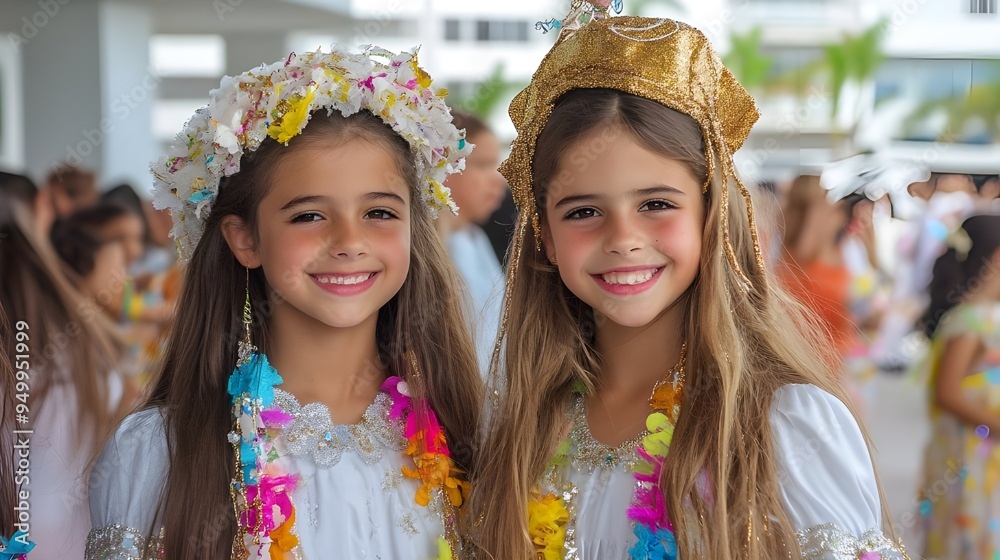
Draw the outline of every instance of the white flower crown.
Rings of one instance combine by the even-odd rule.
[[[243,153],[255,151],[268,136],[285,145],[304,128],[313,112],[322,109],[348,117],[364,109],[379,117],[410,144],[420,181],[423,201],[435,215],[440,208],[458,212],[443,182],[448,174],[461,171],[473,146],[465,141],[465,132],[453,126],[450,111],[443,99],[446,89],[433,89],[431,77],[418,66],[417,49],[398,54],[376,47],[367,46],[362,53],[353,53],[334,45],[328,54],[321,51],[292,54],[286,59],[233,77],[223,77],[219,88],[211,91],[209,105],[198,110],[170,146],[166,156],[154,163],[151,169],[154,176],[153,203],[157,209],[170,209],[174,224],[171,232],[182,258],[190,258],[202,234],[223,177],[238,173]]]

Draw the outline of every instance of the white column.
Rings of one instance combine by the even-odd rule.
[[[12,35],[7,35],[0,29],[0,168],[17,172],[24,170],[24,147],[23,98],[21,87],[22,79],[21,58]]]
[[[225,74],[231,76],[243,73],[263,64],[270,64],[289,55],[285,33],[276,33],[254,32],[252,33],[233,33],[224,35],[226,46],[226,53]]]
[[[149,9],[141,4],[105,1],[100,4],[99,20],[100,30],[102,110],[102,128],[107,124],[102,153],[101,172],[102,182],[106,187],[125,182],[131,184],[139,194],[145,196],[152,182],[148,166],[159,154],[151,131],[153,102],[162,79],[151,70],[149,58],[149,43],[153,30],[152,18]]]
[[[100,69],[99,6],[97,0],[78,0],[71,2],[53,0],[44,7],[34,2],[20,2],[22,27],[17,30],[16,44],[22,55],[24,115],[24,142],[25,166],[29,175],[41,181],[56,166],[67,161],[98,171],[102,165],[103,133],[99,130],[102,113]]]
[[[44,0],[21,3],[20,26],[12,30],[16,35],[14,42],[21,54],[24,116],[24,162],[28,173],[39,181],[60,164],[79,165],[97,172],[102,186],[129,181],[141,194],[149,185],[148,163],[156,156],[151,130],[151,106],[159,80],[149,70],[149,38],[152,31],[152,19],[147,7],[122,1],[102,0]]]

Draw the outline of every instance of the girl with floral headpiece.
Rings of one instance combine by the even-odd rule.
[[[433,225],[434,212],[455,210],[442,183],[448,174],[460,170],[471,147],[453,125],[442,95],[418,64],[415,51],[397,55],[374,47],[357,54],[334,47],[331,53],[309,51],[222,81],[208,105],[194,115],[164,158],[154,164],[154,205],[172,211],[174,239],[188,263],[174,326],[145,407],[124,420],[98,460],[90,480],[92,529],[86,558],[248,559],[392,558],[403,559],[453,558],[460,553],[454,522],[465,497],[481,393],[475,355],[455,292],[455,275]]]
[[[753,101],[722,64],[704,34],[675,20],[609,16],[606,9],[574,2],[575,12],[560,24],[561,36],[509,110],[519,134],[501,168],[521,209],[511,250],[500,359],[494,358],[495,401],[474,484],[469,534],[484,559],[610,559],[775,558],[872,559],[903,558],[900,548],[883,535],[884,508],[866,437],[833,377],[814,323],[777,285],[763,265],[749,195],[735,175],[731,154],[741,146],[758,114]]]

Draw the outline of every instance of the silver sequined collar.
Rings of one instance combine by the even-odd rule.
[[[614,447],[595,440],[587,422],[585,402],[583,395],[575,395],[572,413],[573,424],[570,434],[572,445],[570,458],[576,466],[585,468],[589,470],[600,469],[612,469],[623,463],[630,471],[634,467],[638,459],[636,449],[643,439],[650,432],[646,430]]]
[[[388,416],[392,400],[386,392],[380,392],[364,413],[361,421],[357,424],[339,425],[332,422],[329,409],[325,404],[313,402],[302,406],[291,393],[275,388],[275,404],[284,412],[291,414],[294,418],[293,423],[281,432],[289,454],[299,456],[311,454],[317,466],[321,468],[328,468],[338,464],[344,452],[356,452],[367,465],[379,462],[387,451],[400,452],[406,447],[402,423],[390,421]]]

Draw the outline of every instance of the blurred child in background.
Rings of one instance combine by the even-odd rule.
[[[932,427],[931,438],[926,451],[920,511],[924,518],[925,540],[922,557],[932,560],[990,560],[1000,553],[1000,534],[995,527],[1000,516],[1000,452],[996,438],[1000,433],[1000,258],[1000,215],[977,215],[964,221],[961,228],[947,239],[948,249],[934,264],[930,293],[931,302],[922,322],[926,334],[932,338],[931,350],[922,370],[928,378]],[[938,481],[945,481],[944,491]]]
[[[31,474],[27,489],[31,497],[31,537],[38,545],[31,554],[32,560],[79,558],[83,556],[85,539],[90,528],[86,485],[88,465],[113,423],[132,407],[134,396],[117,372],[119,350],[112,322],[65,276],[63,266],[36,219],[39,191],[29,178],[0,171],[0,283],[0,303],[10,322],[23,321],[30,336],[30,425],[22,428],[35,431],[31,437]],[[120,246],[107,257],[124,262],[123,250]],[[5,343],[3,352],[12,350]]]
[[[468,141],[476,146],[466,161],[466,168],[462,173],[450,176],[446,182],[459,209],[458,216],[443,216],[440,225],[448,251],[463,279],[471,300],[470,324],[473,328],[481,370],[485,373],[493,350],[497,326],[500,320],[504,283],[501,267],[487,235],[481,227],[500,206],[506,193],[506,183],[497,169],[500,161],[500,145],[495,135],[481,119],[470,113],[455,109],[452,113],[456,127],[465,129]]]

